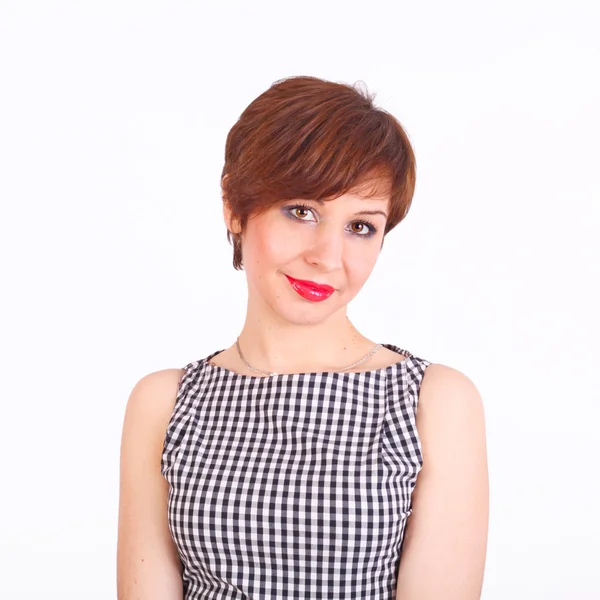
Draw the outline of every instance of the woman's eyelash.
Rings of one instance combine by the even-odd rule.
[[[358,221],[354,221],[353,224],[357,223],[361,224],[366,225],[369,230],[368,234],[355,233],[356,236],[361,237],[370,237],[376,233],[377,229],[373,223],[367,220],[362,220]],[[292,211],[296,209],[302,209],[311,212],[313,211],[312,207],[305,204],[300,203],[285,208],[286,213],[292,217],[298,220],[303,221],[304,219],[299,218],[292,214]]]
[[[356,235],[361,235],[364,237],[369,237],[377,232],[377,229],[373,223],[367,220],[360,220],[362,221],[357,221],[354,223],[358,223],[366,225],[369,228],[370,232],[368,235],[362,234],[358,234]]]
[[[290,213],[294,210],[299,208],[308,211],[312,212],[313,211],[312,207],[309,206],[305,204],[295,204],[297,205],[290,206],[284,209]]]

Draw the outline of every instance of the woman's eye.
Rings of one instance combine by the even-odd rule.
[[[311,220],[306,218],[307,217],[311,215],[311,213],[310,209],[302,207],[292,207],[290,210],[291,214],[295,217],[301,220]]]
[[[360,222],[356,222],[351,224],[352,232],[358,235],[366,236],[370,235],[374,232],[372,228],[366,223]]]
[[[316,218],[311,207],[300,205],[286,207],[283,212],[290,218],[306,222],[316,222]],[[366,238],[374,235],[377,230],[373,225],[366,221],[357,221],[349,224],[347,227],[351,233],[357,236]]]

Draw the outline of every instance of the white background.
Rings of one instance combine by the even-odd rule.
[[[352,321],[367,336],[463,371],[476,384],[485,402],[491,489],[491,517],[483,599],[600,599],[599,444],[599,244],[600,44],[593,2],[530,2],[512,2],[166,2],[0,2],[0,137],[1,365],[0,598],[114,599],[120,436],[125,403],[135,382],[150,371],[180,366],[230,345],[242,326],[246,301],[245,274],[234,270],[222,220],[219,182],[227,133],[245,107],[277,79],[307,74],[348,83],[363,81],[380,106],[398,117],[412,140],[418,163],[417,189],[409,216],[389,235],[374,274],[348,311]]]

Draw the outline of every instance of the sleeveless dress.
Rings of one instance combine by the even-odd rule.
[[[165,438],[161,464],[162,474],[169,484],[168,507],[169,527],[183,566],[184,599],[322,600],[394,600],[406,521],[411,512],[411,497],[422,462],[421,446],[415,423],[420,385],[429,362],[391,344],[382,345],[408,357],[388,367],[362,372],[326,372],[282,374],[267,377],[242,375],[208,362],[221,350],[185,366]]]

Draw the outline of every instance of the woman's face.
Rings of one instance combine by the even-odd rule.
[[[242,240],[242,253],[252,304],[263,303],[287,321],[299,324],[314,324],[322,321],[348,304],[357,294],[371,274],[381,249],[389,206],[389,196],[366,198],[350,193],[333,200],[325,201],[308,200],[285,201],[273,206],[263,213],[249,219]],[[334,291],[329,295],[325,294],[325,299],[309,287],[290,281],[287,277],[331,286]]]

